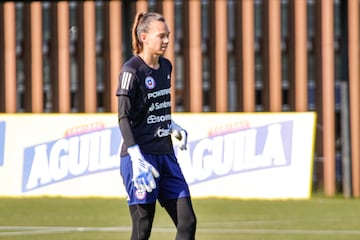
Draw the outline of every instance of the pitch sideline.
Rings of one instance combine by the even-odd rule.
[[[61,227],[57,226],[53,227],[51,226],[47,227],[43,226],[0,226],[0,237],[9,236],[24,236],[33,235],[52,234],[72,232],[130,232],[131,230],[130,226],[114,227]],[[221,228],[199,228],[196,232],[206,232],[240,234],[275,234],[281,235],[285,234],[289,235],[342,235],[340,236],[349,235],[360,235],[360,230],[324,230],[288,229],[257,229]],[[167,228],[163,227],[154,227],[152,231],[155,232],[169,233],[175,231],[175,229],[171,227]]]

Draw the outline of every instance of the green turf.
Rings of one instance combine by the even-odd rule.
[[[266,239],[287,240],[291,239],[305,240],[360,239],[360,200],[335,198],[328,199],[316,197],[310,200],[292,200],[284,201],[250,200],[202,199],[194,199],[193,203],[198,219],[197,239],[204,240],[220,239],[225,240],[240,239],[255,240]],[[82,199],[56,198],[0,198],[0,239],[19,240],[96,240],[105,239],[110,240],[129,239],[130,230],[130,221],[125,200],[119,199],[86,198]],[[175,239],[175,230],[169,218],[161,207],[158,206],[151,239],[158,240]]]

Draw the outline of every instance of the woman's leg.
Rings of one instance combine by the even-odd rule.
[[[128,195],[128,202],[132,223],[132,229],[131,240],[145,240],[149,239],[153,222],[155,211],[156,201],[158,193],[158,189],[156,189],[150,193],[142,191],[137,190],[134,186],[132,179],[132,163],[129,154],[121,158],[121,166],[120,171],[126,191]]]
[[[172,219],[177,229],[176,240],[195,240],[196,224],[197,220],[193,209],[190,197],[186,197],[182,198],[164,201],[162,205],[166,210]]]
[[[154,217],[156,204],[152,204],[141,204],[131,205],[129,206],[132,222],[132,229],[131,240],[145,240],[149,239],[151,232]]]

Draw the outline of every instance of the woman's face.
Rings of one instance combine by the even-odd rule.
[[[169,35],[170,33],[166,23],[165,23],[161,21],[152,21],[149,25],[148,32],[144,33],[143,32],[142,39],[144,47],[144,50],[150,53],[150,54],[159,55],[163,55],[165,52],[167,48],[169,41]]]

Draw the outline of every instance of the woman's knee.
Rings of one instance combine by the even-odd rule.
[[[153,221],[155,209],[155,204],[146,204],[144,205],[134,205],[130,206],[130,210],[132,218],[132,233],[131,240],[145,240],[149,239],[151,232]]]
[[[178,234],[177,235],[177,239],[184,239],[188,240],[196,238],[195,237],[195,235],[197,223],[197,219],[193,209],[192,206],[190,199],[184,199],[180,200],[183,201],[182,204],[181,211],[178,212],[178,219],[177,230]]]

